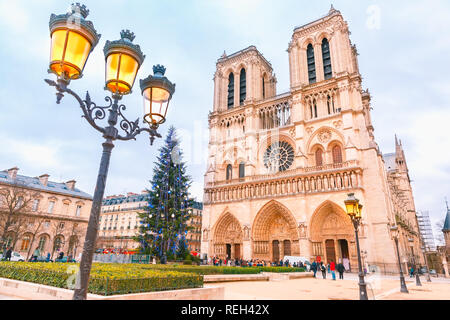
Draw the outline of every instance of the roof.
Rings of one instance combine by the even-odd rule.
[[[447,213],[443,228],[443,231],[450,231],[450,208],[447,207]]]
[[[13,179],[9,176],[7,171],[0,171],[0,183],[11,184],[9,185],[18,184],[23,185],[24,187],[45,192],[56,193],[63,194],[64,195],[92,200],[92,196],[76,188],[72,190],[67,187],[65,183],[59,183],[48,181],[47,185],[45,186],[41,183],[39,177],[30,177],[21,175],[17,175],[15,179]]]
[[[252,45],[244,49],[238,51],[232,54],[228,55],[224,54],[221,58],[218,59],[217,63],[221,63],[227,61],[232,58],[236,57],[246,52],[253,51],[255,51],[260,58],[267,64],[270,69],[272,69],[272,65],[254,45]]]
[[[335,15],[339,15],[341,14],[339,10],[337,10],[331,5],[330,11],[325,15],[320,18],[306,24],[294,28],[294,33],[301,29],[304,29],[316,23],[319,23],[324,21],[328,18]]]
[[[203,210],[203,203],[194,201],[192,207],[192,208],[200,210]]]
[[[128,196],[119,196],[111,198],[105,199],[102,204],[104,206],[120,204],[125,203],[141,202],[148,201],[149,194],[145,193],[146,194],[136,194]]]
[[[385,163],[385,167],[387,171],[389,171],[396,170],[397,166],[396,165],[396,154],[394,153],[390,153],[388,154],[384,154],[383,157]]]

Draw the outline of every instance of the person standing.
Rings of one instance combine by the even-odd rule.
[[[336,268],[339,274],[339,279],[344,279],[343,275],[345,270],[345,268],[342,262],[340,260],[339,263]]]
[[[322,273],[323,279],[326,279],[326,271],[327,271],[325,266],[323,262],[321,262],[320,268]]]
[[[311,265],[311,272],[312,270],[314,274],[314,278],[316,278],[317,266],[316,262],[314,260],[313,263]]]
[[[5,261],[10,261],[11,259],[12,254],[12,250],[11,247],[9,247],[5,254]]]
[[[31,259],[32,262],[37,262],[38,257],[40,256],[40,251],[38,246],[34,251]]]
[[[336,267],[335,263],[332,259],[329,265],[330,265],[330,270],[332,275],[332,279],[335,280],[336,280],[336,275],[335,273]]]

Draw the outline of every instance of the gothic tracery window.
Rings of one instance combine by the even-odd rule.
[[[325,80],[330,79],[332,76],[332,69],[330,51],[329,43],[328,39],[324,38],[322,42],[322,55],[324,70],[324,74]]]
[[[307,48],[307,57],[308,71],[308,75],[309,83],[311,84],[316,82],[316,77],[315,62],[314,49],[312,45],[313,44],[309,44]]]
[[[333,158],[333,162],[334,164],[338,164],[343,162],[342,159],[342,151],[340,147],[340,146],[337,146],[337,145],[333,147],[332,152]]]
[[[229,76],[228,93],[228,109],[229,109],[233,108],[234,104],[234,74],[232,73],[231,72]]]
[[[316,166],[319,167],[323,165],[323,152],[320,148],[316,150],[315,155]]]
[[[231,180],[232,178],[232,166],[230,163],[227,167],[226,172],[226,180]]]
[[[243,163],[240,163],[239,168],[239,178],[244,178],[245,176],[245,163],[241,162]]]
[[[240,104],[241,106],[244,102],[246,98],[246,70],[243,68],[242,67],[240,74]]]
[[[265,167],[271,171],[280,172],[288,170],[292,165],[294,161],[294,150],[292,146],[288,143],[283,141],[284,142],[276,142],[269,146],[264,155],[264,163]]]

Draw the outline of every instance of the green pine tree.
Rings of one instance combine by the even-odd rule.
[[[190,228],[187,225],[190,215],[188,208],[192,206],[193,200],[189,198],[189,190],[191,183],[190,177],[186,175],[186,165],[182,160],[182,153],[179,147],[179,141],[176,136],[175,128],[171,127],[165,140],[165,144],[159,149],[160,153],[155,164],[151,186],[149,190],[149,201],[148,205],[140,215],[142,223],[139,229],[139,235],[135,238],[140,244],[140,249],[142,253],[156,256],[160,258],[165,257],[171,258],[175,256],[185,259],[187,250],[186,240],[185,238]]]

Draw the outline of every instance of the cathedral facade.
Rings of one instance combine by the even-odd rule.
[[[352,266],[357,267],[357,256],[354,227],[345,211],[344,201],[349,193],[354,193],[364,207],[360,234],[361,250],[365,266],[377,266],[388,271],[398,270],[397,255],[390,230],[393,225],[399,225],[402,238],[400,251],[403,260],[409,259],[413,250],[419,259],[420,243],[415,222],[415,209],[406,162],[401,145],[397,143],[396,153],[383,157],[374,139],[371,117],[371,97],[368,90],[362,90],[356,47],[350,43],[348,26],[340,12],[332,8],[326,16],[294,30],[288,49],[290,72],[290,91],[279,95],[276,90],[277,80],[271,65],[253,45],[231,55],[224,54],[217,62],[217,68],[214,78],[214,105],[209,117],[210,138],[208,163],[205,178],[201,252],[210,256],[235,259],[278,261],[285,256],[298,256],[326,261],[348,258]],[[398,224],[399,217],[408,221],[404,228]]]

